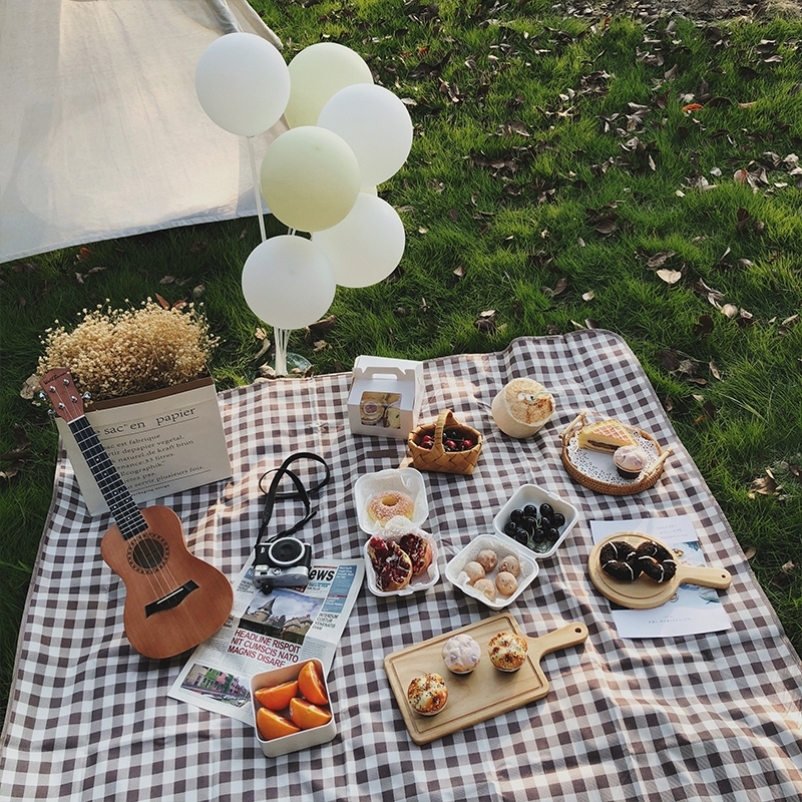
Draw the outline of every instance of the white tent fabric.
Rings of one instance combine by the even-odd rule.
[[[219,36],[237,29],[259,34],[280,48],[282,43],[244,0],[87,0],[52,0],[48,4],[23,0],[0,0],[0,263],[60,248],[165,228],[257,214],[247,140],[220,129],[205,114],[195,94],[194,74],[197,61],[207,45]],[[258,164],[271,139],[287,129],[283,120],[267,133],[252,139]]]

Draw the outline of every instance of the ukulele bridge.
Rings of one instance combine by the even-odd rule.
[[[183,585],[179,587],[157,600],[145,606],[146,618],[157,613],[174,608],[181,604],[186,597],[193,591],[198,589],[199,585],[194,580],[189,580]]]

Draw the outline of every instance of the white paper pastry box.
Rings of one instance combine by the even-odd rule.
[[[421,362],[362,355],[357,358],[354,365],[352,384],[348,402],[348,413],[350,426],[353,433],[394,438],[406,440],[410,432],[416,427],[423,397],[423,366]]]

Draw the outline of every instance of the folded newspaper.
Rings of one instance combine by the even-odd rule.
[[[227,622],[216,634],[196,648],[169,691],[170,697],[249,723],[253,718],[250,696],[250,679],[255,674],[313,658],[320,659],[328,675],[340,639],[363,582],[365,568],[364,559],[315,561],[310,569],[310,581],[305,589],[277,588],[264,592],[254,586],[252,562],[242,571],[234,586],[234,606]]]

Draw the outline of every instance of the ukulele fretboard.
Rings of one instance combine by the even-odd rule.
[[[148,525],[93,429],[84,415],[69,422],[69,427],[106,502],[123,537],[128,539],[147,529]]]

